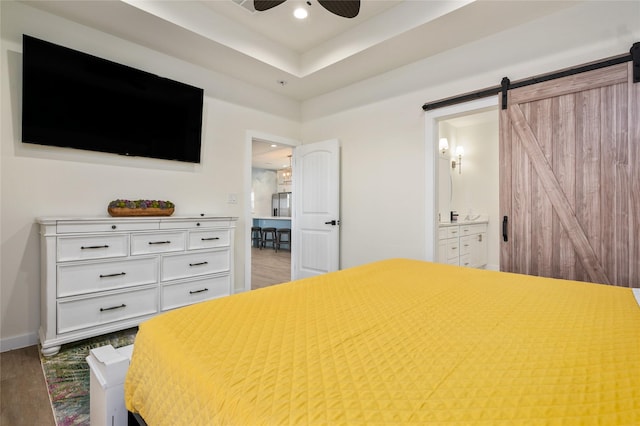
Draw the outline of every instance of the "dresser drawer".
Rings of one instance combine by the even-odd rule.
[[[188,249],[201,249],[206,248],[227,247],[229,246],[230,234],[229,230],[205,230],[201,231],[193,231],[189,233]]]
[[[225,276],[211,277],[185,282],[180,282],[162,285],[161,306],[161,310],[165,310],[172,309],[211,299],[227,296],[231,293],[231,283],[230,274]]]
[[[79,237],[57,237],[57,261],[61,262],[68,261],[122,257],[127,256],[128,252],[128,234],[114,234],[112,235],[96,235]]]
[[[204,219],[199,220],[197,219],[192,219],[190,220],[167,221],[163,221],[159,224],[161,229],[190,229],[213,228],[227,228],[230,226],[230,222],[226,221],[216,221]]]
[[[158,258],[142,258],[116,261],[88,262],[77,264],[67,264],[58,266],[57,275],[57,297],[63,297],[121,288],[154,283],[158,283]]]
[[[172,232],[168,233],[131,234],[131,255],[139,255],[170,252],[177,251],[183,251],[185,248],[185,241],[186,237],[184,232]]]
[[[142,222],[122,220],[120,221],[114,220],[112,221],[68,221],[58,222],[56,228],[58,233],[95,233],[121,231],[152,230],[159,229],[159,221],[146,221]]]
[[[230,252],[227,248],[222,250],[173,255],[165,255],[162,259],[162,270],[161,281],[167,281],[209,274],[229,271],[230,267]]]
[[[143,316],[155,314],[158,309],[158,291],[157,287],[145,288],[147,289],[133,290],[89,298],[76,298],[57,302],[57,333],[64,333]]]

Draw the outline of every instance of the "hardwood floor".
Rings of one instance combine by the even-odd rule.
[[[265,248],[261,250],[254,247],[252,249],[252,268],[251,272],[252,290],[275,284],[291,281],[291,253],[287,250],[280,250],[276,253],[272,248]]]
[[[0,424],[16,426],[55,426],[53,415],[38,353],[38,345],[0,353]]]
[[[54,420],[38,352],[38,345],[0,353],[0,425],[23,426],[55,426]],[[273,249],[267,248],[260,250],[252,247],[252,289],[290,281],[291,273],[291,253],[287,250],[280,250],[276,253]]]

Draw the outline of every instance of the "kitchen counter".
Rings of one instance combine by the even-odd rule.
[[[254,222],[256,220],[285,220],[290,221],[291,219],[291,217],[279,216],[257,216],[253,217]]]
[[[253,218],[253,226],[258,226],[264,228],[264,227],[287,228],[291,228],[291,217],[263,216],[257,216]]]

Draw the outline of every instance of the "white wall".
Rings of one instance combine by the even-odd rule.
[[[217,76],[192,65],[39,11],[19,3],[2,1],[1,96],[1,219],[0,341],[4,350],[36,343],[36,333],[39,326],[40,280],[39,234],[34,219],[39,216],[106,216],[106,207],[109,201],[118,198],[166,199],[176,203],[176,215],[204,213],[239,217],[236,230],[235,288],[244,289],[245,226],[243,214],[245,197],[238,196],[238,204],[227,204],[228,193],[242,194],[245,190],[244,171],[246,130],[251,129],[295,139],[299,138],[300,124],[296,121],[215,99]],[[81,43],[84,51],[130,65],[145,64],[146,69],[205,89],[202,162],[198,165],[151,159],[123,157],[109,154],[41,146],[21,143],[21,72],[22,32],[72,47],[71,43]],[[257,89],[253,95],[263,96]]]
[[[278,183],[277,182],[277,172],[273,170],[252,168],[252,191],[254,195],[254,207],[252,210],[252,216],[268,217],[273,215],[272,208],[272,195],[277,192]]]

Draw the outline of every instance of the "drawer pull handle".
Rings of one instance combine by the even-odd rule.
[[[124,272],[120,272],[122,273],[104,274],[100,274],[99,277],[101,278],[112,277],[119,276],[123,276],[127,274]]]
[[[107,248],[110,246],[108,245],[98,245],[96,246],[81,246],[82,251],[83,250],[88,249],[94,249]]]
[[[190,266],[194,266],[207,265],[208,263],[207,261],[203,261],[205,262],[191,263],[188,265]]]
[[[195,294],[205,292],[209,291],[208,290],[208,288],[206,288],[202,289],[188,292],[191,294]]]
[[[206,241],[217,240],[221,239],[218,237],[211,237],[209,238],[201,238],[202,241]]]
[[[100,308],[100,312],[108,311],[112,310],[125,308],[127,306],[124,304],[120,304],[122,305],[116,306],[105,308]]]
[[[459,247],[453,247],[450,249],[455,250]]]
[[[149,245],[165,244],[169,244],[172,242],[170,241],[156,241],[154,242],[148,242]]]

